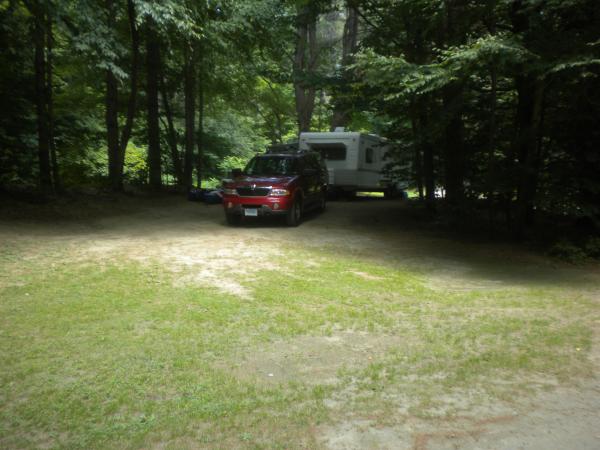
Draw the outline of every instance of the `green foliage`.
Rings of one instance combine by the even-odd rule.
[[[67,187],[72,187],[84,185],[91,183],[100,184],[107,175],[107,164],[108,160],[105,146],[104,147],[88,148],[82,154],[76,153],[72,153],[65,155],[61,158],[61,174],[63,182]]]
[[[595,236],[591,236],[586,242],[584,248],[585,253],[589,256],[595,258],[600,258],[600,237]]]
[[[330,128],[334,107],[353,107],[348,129],[381,134],[397,143],[388,163],[388,171],[408,181],[413,188],[424,184],[424,151],[431,151],[428,176],[434,187],[451,186],[454,172],[459,172],[460,202],[485,203],[492,219],[503,213],[510,229],[516,217],[533,217],[535,211],[561,216],[587,218],[600,227],[600,168],[597,151],[600,134],[599,110],[600,48],[597,32],[600,27],[596,0],[498,1],[411,0],[350,2],[359,9],[359,52],[350,68],[341,63],[345,5],[340,2],[257,0],[212,2],[134,0],[135,20],[141,42],[135,120],[124,166],[127,183],[146,183],[145,148],[148,144],[145,57],[147,32],[152,29],[160,43],[160,87],[170,104],[176,148],[171,152],[165,106],[160,99],[162,178],[177,183],[175,168],[185,146],[185,117],[184,68],[189,61],[196,72],[196,136],[202,144],[194,147],[193,166],[203,180],[217,179],[272,143],[295,140],[297,124],[294,83],[299,80],[317,90],[310,128],[324,131]],[[130,87],[133,52],[127,0],[84,0],[76,2],[54,2],[46,14],[52,25],[53,129],[59,173],[66,185],[103,184],[107,178],[105,97],[107,70],[117,76],[119,127],[123,131]],[[33,36],[34,13],[29,2],[3,2],[0,11],[0,40],[5,43],[0,60],[0,102],[5,106],[0,116],[0,184],[34,186],[38,177],[37,128]],[[316,15],[317,55],[308,69],[293,69],[298,23],[305,14]],[[538,104],[526,104],[528,93],[539,92]],[[203,130],[198,132],[199,97],[201,93]],[[480,210],[479,205],[464,205],[466,209]],[[528,214],[516,214],[517,208],[528,209]],[[528,179],[533,189],[522,189]]]
[[[222,179],[213,177],[210,177],[210,178],[202,180],[202,185],[201,187],[205,189],[214,189],[219,188],[222,184]]]
[[[459,80],[464,80],[484,68],[492,66],[507,73],[513,72],[523,64],[535,62],[536,56],[523,47],[508,33],[493,35],[486,35],[462,46],[447,48],[438,52],[437,61],[430,64],[411,63],[403,56],[385,56],[378,54],[371,49],[366,49],[356,56],[357,61],[354,67],[361,75],[358,86],[376,87],[384,93],[386,102],[401,99],[407,101],[416,96],[431,93]]]
[[[248,161],[248,158],[239,156],[226,156],[222,161],[218,163],[217,167],[224,173],[228,173],[233,169],[243,169],[246,165]]]
[[[128,144],[125,155],[124,172],[125,179],[130,183],[137,184],[143,184],[146,182],[148,170],[147,161],[147,153],[146,148],[138,146],[133,142],[131,140]]]
[[[599,129],[598,90],[593,88],[600,78],[597,30],[600,26],[595,2],[590,0],[556,1],[528,1],[472,2],[467,9],[461,2],[426,0],[413,1],[401,0],[388,5],[378,2],[364,2],[365,17],[374,27],[364,38],[364,43],[353,67],[357,76],[353,87],[355,98],[387,124],[385,134],[399,142],[394,158],[399,165],[430,148],[433,155],[433,185],[448,184],[455,172],[461,172],[459,186],[464,198],[477,203],[486,198],[489,209],[502,205],[510,225],[511,209],[526,203],[531,218],[535,209],[560,216],[585,217],[600,225],[600,190],[595,173],[600,169],[594,149],[600,141]],[[423,159],[412,164],[411,180],[423,182]],[[532,101],[535,85],[540,90],[540,110],[535,110]],[[530,184],[535,195],[525,201],[524,184]],[[522,90],[523,82],[531,84]]]

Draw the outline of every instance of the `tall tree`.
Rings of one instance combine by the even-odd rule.
[[[166,126],[167,142],[170,150],[173,167],[173,175],[174,175],[178,185],[184,185],[184,180],[182,164],[180,154],[178,147],[178,139],[174,121],[174,117],[169,98],[169,94],[167,91],[164,74],[161,74],[160,87],[160,93],[165,117],[167,122]]]
[[[106,83],[105,114],[108,155],[108,165],[109,179],[114,189],[118,190],[121,186],[121,182],[119,174],[120,164],[119,150],[120,152],[119,141],[118,118],[118,80],[111,66],[106,71]],[[114,31],[116,20],[114,0],[106,0],[106,6],[107,28]]]
[[[189,191],[193,184],[192,178],[193,174],[193,158],[195,143],[195,123],[196,101],[195,97],[196,83],[195,50],[192,43],[185,44],[184,55],[184,73],[185,133],[184,171],[185,186]]]
[[[161,157],[159,119],[158,94],[161,61],[160,60],[160,47],[158,35],[153,20],[149,18],[146,25],[146,77],[147,113],[148,153],[148,159],[149,181],[150,186],[156,189],[161,187],[162,183]]]
[[[515,86],[518,98],[515,120],[515,135],[514,148],[518,160],[517,177],[517,192],[515,232],[518,238],[522,237],[526,226],[532,223],[533,217],[534,200],[537,188],[539,165],[539,155],[538,148],[543,99],[543,82],[538,75],[533,71],[521,68],[515,78]],[[525,8],[523,0],[516,0],[511,3],[510,17],[514,33],[524,34],[529,32],[529,12]]]
[[[202,43],[200,42],[197,48],[198,55],[197,59],[198,63],[198,75],[197,79],[198,83],[197,87],[198,91],[198,119],[197,140],[196,138],[197,148],[196,168],[197,174],[197,185],[200,189],[202,185],[202,162],[204,151],[204,124],[205,102],[205,89],[204,85],[205,81],[203,64],[204,58]]]
[[[52,180],[50,158],[50,137],[48,108],[49,100],[48,96],[49,92],[49,87],[47,83],[46,36],[47,13],[43,4],[39,0],[30,4],[30,10],[33,16],[33,38],[35,50],[34,55],[35,89],[37,124],[38,146],[39,180],[40,187],[45,191],[52,189]]]
[[[357,50],[358,44],[358,37],[359,19],[357,7],[349,2],[346,9],[346,18],[344,26],[342,41],[341,76],[341,89],[348,89],[350,75],[349,68],[353,61],[353,57]],[[334,103],[334,107],[331,125],[331,131],[338,127],[346,126],[350,119],[350,108],[339,97]]]
[[[107,137],[109,179],[112,189],[118,191],[123,190],[123,176],[125,153],[131,135],[136,109],[137,85],[139,58],[139,34],[137,29],[134,4],[132,0],[127,0],[127,13],[131,39],[131,53],[132,57],[131,68],[129,75],[130,81],[130,91],[125,122],[119,138],[119,115],[118,80],[112,64],[106,69],[106,97],[105,104],[106,110],[105,114]],[[116,27],[116,6],[114,0],[106,0],[107,29],[114,32]]]
[[[464,87],[464,80],[450,80],[442,89],[442,99],[446,124],[443,137],[444,146],[445,180],[446,198],[449,203],[456,205],[462,203],[464,192],[464,171],[465,167],[463,111],[464,105],[463,93]],[[449,47],[456,47],[462,45],[466,37],[466,30],[469,24],[464,19],[467,6],[465,0],[444,0],[444,10],[443,45]]]
[[[307,131],[310,129],[310,125],[315,105],[316,87],[313,79],[318,59],[318,48],[316,28],[316,24],[318,16],[318,10],[315,4],[309,2],[300,8],[296,18],[296,40],[294,57],[293,74],[296,108],[299,132]]]
[[[127,14],[130,33],[131,45],[130,91],[127,106],[126,119],[120,136],[119,155],[119,170],[118,174],[120,182],[118,187],[122,186],[123,173],[126,150],[132,131],[137,108],[137,97],[139,69],[140,40],[139,31],[137,25],[137,19],[135,5],[133,0],[127,0]]]
[[[46,74],[46,104],[48,124],[49,145],[51,164],[51,169],[53,184],[55,190],[60,190],[61,186],[59,168],[55,142],[54,129],[54,104],[53,95],[54,91],[53,84],[53,49],[54,45],[53,24],[53,18],[49,11],[46,18],[46,37],[47,51]]]

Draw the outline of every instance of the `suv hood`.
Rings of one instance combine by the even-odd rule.
[[[236,186],[243,186],[250,185],[254,184],[259,187],[278,185],[286,185],[293,181],[298,176],[277,176],[263,177],[243,176],[234,179],[233,181]]]

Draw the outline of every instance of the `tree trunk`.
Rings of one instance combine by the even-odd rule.
[[[312,81],[308,79],[313,73],[316,68],[318,52],[316,37],[316,16],[311,10],[310,6],[304,6],[297,16],[297,36],[294,60],[294,85],[296,109],[297,115],[299,132],[309,131],[315,104],[316,89]]]
[[[196,83],[195,62],[195,57],[193,49],[186,47],[185,55],[184,80],[185,112],[185,142],[184,165],[184,177],[185,185],[188,191],[192,188],[193,164],[193,160],[195,133],[195,87]]]
[[[452,81],[442,89],[442,96],[445,119],[444,140],[444,162],[446,201],[456,207],[462,203],[464,196],[464,170],[465,162],[463,136],[464,132],[463,115],[463,87],[461,82]],[[443,45],[447,47],[463,45],[466,35],[461,28],[465,20],[460,16],[465,12],[466,2],[463,0],[444,0],[444,21],[442,29],[443,35]]]
[[[515,234],[517,238],[522,238],[527,227],[533,222],[534,202],[537,188],[539,173],[539,132],[542,115],[543,93],[543,82],[534,75],[520,75],[516,79],[516,87],[518,95],[517,116],[517,131],[515,147],[517,151],[518,160],[517,181],[517,189]]]
[[[121,186],[121,178],[119,174],[119,164],[120,160],[119,155],[118,115],[118,86],[116,77],[109,67],[106,72],[105,117],[107,136],[108,168],[109,181],[113,190],[119,190]],[[113,0],[106,0],[107,24],[109,30],[115,29],[115,17],[114,4]]]
[[[43,191],[52,190],[52,182],[50,160],[50,145],[49,124],[47,110],[48,101],[47,98],[45,49],[46,45],[45,40],[45,16],[44,11],[40,4],[36,2],[34,10],[34,45],[35,49],[34,56],[35,84],[37,121],[38,147],[39,175],[39,181],[40,187]]]
[[[463,144],[464,126],[462,117],[463,97],[462,86],[458,84],[451,84],[443,89],[443,100],[445,113],[450,115],[445,130],[444,152],[446,200],[451,204],[456,206],[461,204],[464,197],[464,142]]]
[[[198,188],[201,188],[202,176],[202,166],[203,146],[204,112],[204,105],[205,101],[203,80],[202,71],[202,66],[201,63],[198,75],[198,115],[197,148],[198,147],[196,164],[197,176],[197,184]],[[202,57],[202,53],[200,53],[200,62]]]
[[[139,32],[136,25],[136,17],[135,6],[132,0],[128,0],[127,4],[128,10],[128,20],[130,29],[132,57],[130,79],[130,91],[127,110],[126,120],[121,133],[119,148],[118,174],[119,178],[118,183],[118,189],[122,189],[124,165],[126,150],[131,134],[136,112],[139,64],[139,51],[140,43]]]
[[[494,177],[495,161],[495,155],[494,157],[496,138],[496,127],[497,91],[497,71],[495,66],[492,66],[490,70],[490,81],[491,85],[490,102],[490,112],[488,136],[488,165],[487,169],[488,173],[487,178],[487,193],[488,215],[490,227],[491,229],[494,224],[494,186],[496,177]]]
[[[426,99],[420,99],[417,104],[418,112],[418,119],[419,141],[422,150],[423,160],[423,175],[425,187],[425,196],[426,206],[429,212],[435,212],[435,184],[434,161],[433,145],[429,136],[429,123]]]
[[[349,6],[347,9],[347,16],[344,27],[343,36],[342,61],[341,60],[342,72],[342,89],[344,89],[349,77],[348,68],[353,62],[353,56],[357,48],[358,26],[358,13],[355,6]],[[335,103],[331,126],[331,131],[338,127],[346,126],[350,119],[350,109],[338,98]]]
[[[281,114],[275,111],[274,113],[273,111],[273,118],[274,116],[276,126],[275,127],[275,142],[273,143],[283,143],[283,134],[284,136],[283,122]]]
[[[517,239],[523,238],[527,227],[533,222],[534,202],[537,189],[539,170],[539,155],[538,146],[540,142],[540,124],[542,116],[544,89],[543,81],[533,71],[528,71],[523,68],[515,78],[515,85],[518,97],[515,125],[515,138],[512,151],[517,158],[517,177],[516,184],[517,196],[515,208],[515,215],[514,234]],[[514,33],[522,33],[526,36],[529,29],[529,13],[523,0],[513,0],[509,12]]]
[[[109,68],[106,73],[106,83],[105,116],[107,135],[108,159],[109,179],[111,186],[115,190],[119,190],[120,186],[119,173],[119,152],[118,129],[118,98],[117,81],[115,76]]]
[[[61,185],[58,162],[55,143],[54,140],[54,120],[53,97],[53,45],[54,43],[52,25],[52,17],[47,13],[46,22],[47,55],[46,72],[46,93],[48,125],[49,144],[51,161],[53,185],[55,190],[59,191],[61,189]]]
[[[148,155],[149,183],[152,188],[158,189],[162,186],[161,173],[161,158],[158,101],[158,90],[160,67],[160,52],[158,38],[152,22],[149,22],[146,29],[146,39],[147,53],[146,57],[147,71],[147,119],[148,141]]]
[[[420,136],[420,131],[418,125],[417,111],[416,111],[414,105],[411,109],[411,125],[413,134],[414,150],[414,166],[415,184],[416,184],[420,202],[424,199],[423,173],[422,146]]]
[[[184,183],[184,179],[180,155],[177,145],[177,134],[174,125],[172,111],[169,102],[163,75],[161,79],[160,88],[163,105],[163,107],[167,121],[167,139],[170,149],[174,173],[177,184],[181,187]]]
[[[423,145],[423,170],[425,185],[425,198],[427,209],[432,213],[435,209],[435,189],[434,166],[433,147],[430,142],[426,141]]]

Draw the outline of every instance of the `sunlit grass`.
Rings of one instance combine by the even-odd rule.
[[[355,194],[359,197],[367,197],[378,198],[382,198],[384,197],[384,193],[383,192],[369,191],[359,191]]]
[[[591,327],[598,313],[584,297],[565,288],[510,288],[447,292],[430,288],[424,274],[340,254],[336,257],[316,250],[289,249],[279,260],[278,270],[265,271],[241,281],[253,295],[249,300],[195,285],[181,285],[160,263],[141,264],[118,260],[102,266],[90,262],[49,264],[43,259],[20,262],[16,248],[3,247],[0,264],[14,278],[3,277],[0,292],[0,442],[2,448],[64,447],[75,448],[145,447],[162,444],[175,449],[188,446],[225,447],[317,447],[314,426],[334,420],[337,415],[389,409],[400,395],[412,414],[425,416],[443,405],[442,397],[458,390],[472,389],[498,397],[525,389],[537,378],[566,379],[589,371],[585,356],[591,347]],[[293,341],[298,336],[327,336],[348,330],[395,339],[381,356],[348,366],[340,364],[336,385],[299,382],[264,384],[228,371],[226,362],[267,342]],[[325,406],[327,398],[338,400],[338,409]]]

